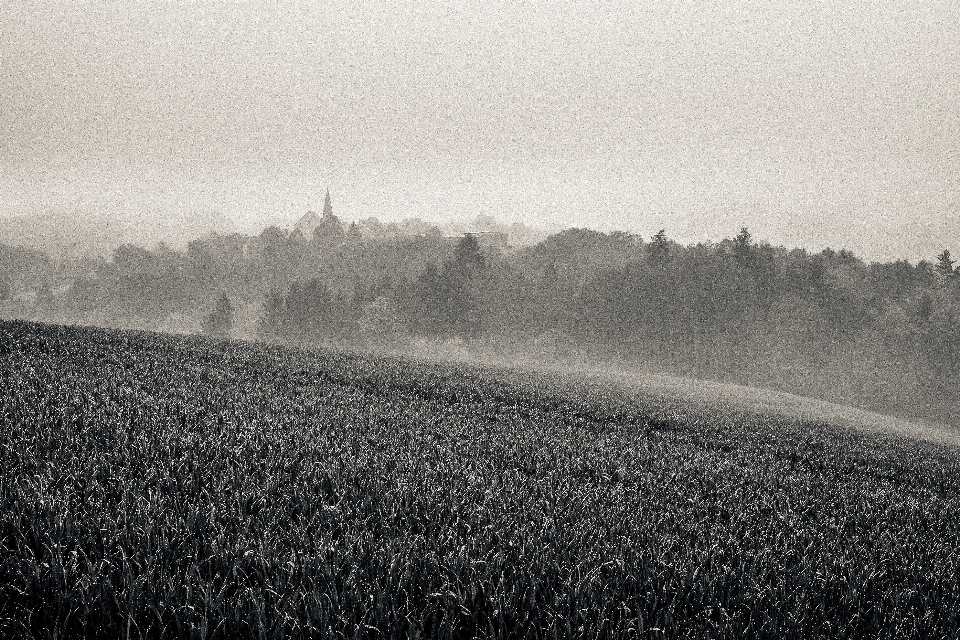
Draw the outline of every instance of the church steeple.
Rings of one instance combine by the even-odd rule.
[[[322,214],[322,217],[325,219],[329,218],[333,215],[329,188],[327,188],[326,193]]]

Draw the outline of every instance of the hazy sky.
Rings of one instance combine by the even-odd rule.
[[[319,209],[329,184],[336,212],[346,219],[422,217],[431,220],[489,214],[502,220],[631,230],[650,236],[662,227],[682,242],[733,236],[745,224],[759,238],[787,246],[848,247],[868,258],[919,257],[944,245],[960,252],[960,4],[953,0],[654,2],[454,2],[444,3],[175,1],[74,2],[5,2],[0,5],[0,216],[45,212],[120,213],[148,216],[219,210],[249,228]]]

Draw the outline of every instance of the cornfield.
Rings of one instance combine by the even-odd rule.
[[[7,638],[307,638],[785,638],[789,637],[960,638],[960,466],[955,448],[722,408],[696,408],[591,381],[494,369],[150,334],[0,322],[0,636]]]

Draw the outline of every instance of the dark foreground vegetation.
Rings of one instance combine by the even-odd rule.
[[[20,637],[503,637],[772,637],[957,638],[960,620],[960,462],[955,449],[724,410],[695,410],[594,384],[515,373],[190,338],[0,322],[0,637]]]

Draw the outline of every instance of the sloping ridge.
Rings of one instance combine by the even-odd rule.
[[[904,419],[838,403],[762,388],[710,381],[697,380],[661,374],[596,369],[585,372],[590,376],[646,393],[652,393],[690,403],[711,406],[721,405],[758,414],[820,422],[881,434],[914,438],[960,447],[960,429],[939,423]]]
[[[709,408],[719,406],[766,416],[819,422],[879,434],[903,437],[960,447],[960,427],[929,421],[909,420],[852,406],[765,388],[689,378],[641,370],[582,363],[564,364],[528,359],[469,355],[462,351],[458,353],[432,354],[405,354],[421,359],[443,362],[457,361],[467,364],[489,365],[533,373],[541,372],[573,380],[590,380],[611,385],[625,392],[657,396],[689,406]]]

